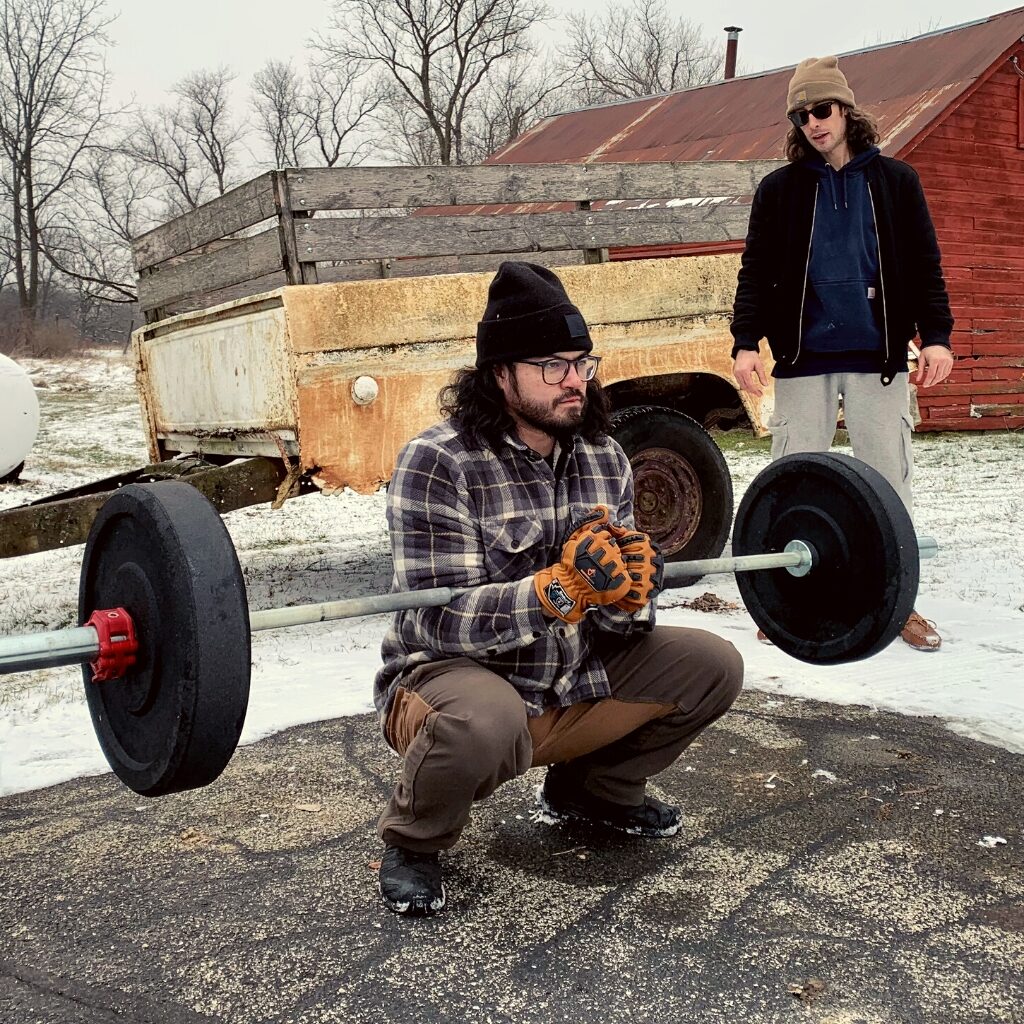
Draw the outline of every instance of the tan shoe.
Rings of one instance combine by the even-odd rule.
[[[936,631],[934,622],[925,619],[914,610],[909,617],[901,633],[903,641],[916,649],[924,651],[937,651],[941,645],[941,639]]]
[[[765,633],[761,629],[757,629],[757,639],[760,643],[771,646],[775,646],[774,645],[773,641],[767,637]]]

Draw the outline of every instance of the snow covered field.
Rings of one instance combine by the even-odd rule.
[[[940,652],[925,655],[898,642],[870,660],[832,668],[806,665],[758,643],[731,576],[708,577],[691,588],[669,591],[660,600],[659,621],[708,628],[732,640],[746,660],[748,688],[941,718],[959,733],[1024,754],[1024,559],[1021,530],[1024,495],[1024,437],[1009,434],[916,436],[918,531],[939,539],[939,557],[923,562],[918,610],[936,622],[945,642]],[[224,517],[239,552],[253,608],[386,592],[391,572],[384,516],[384,493],[361,497],[348,491],[327,497],[312,495],[291,501],[278,511],[259,505]],[[0,508],[9,507],[148,462],[130,367],[118,352],[62,363],[20,359],[39,389],[42,427],[19,486],[0,486]],[[386,620],[379,616],[254,635],[252,695],[243,743],[300,723],[372,710],[371,686]],[[94,736],[82,690],[81,670],[71,667],[0,677],[0,796],[108,770]],[[0,561],[0,634],[58,629],[74,624],[81,547]],[[728,438],[726,454],[733,477],[737,504],[752,477],[768,463],[767,443],[733,435]],[[739,607],[710,614],[682,606],[708,591]]]

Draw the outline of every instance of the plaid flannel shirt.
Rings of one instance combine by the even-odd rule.
[[[577,437],[571,448],[554,447],[553,466],[511,435],[499,450],[469,448],[455,422],[447,420],[427,430],[402,448],[389,486],[387,510],[395,572],[391,591],[412,591],[438,587],[475,588],[445,606],[396,612],[382,647],[383,666],[375,679],[375,702],[383,722],[402,677],[420,663],[466,656],[507,679],[520,692],[530,716],[540,715],[547,708],[607,697],[611,691],[603,665],[590,649],[594,629],[623,633],[654,627],[654,602],[633,615],[609,606],[593,606],[578,626],[545,616],[534,588],[533,574],[558,561],[563,543],[574,523],[597,504],[607,505],[612,518],[633,526],[633,479],[627,456],[611,437],[596,445]]]

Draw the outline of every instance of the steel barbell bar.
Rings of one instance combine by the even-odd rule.
[[[475,588],[445,588],[376,595],[334,601],[249,611],[250,632],[272,630],[418,608],[446,606]],[[0,637],[0,674],[11,674],[43,668],[95,663],[109,644],[130,646],[132,641],[127,631],[115,633],[110,641],[102,641],[95,625],[28,634]],[[664,575],[665,589],[696,576],[743,573],[783,568],[798,577],[812,571],[816,555],[811,546],[794,538],[782,552],[675,562],[666,564]],[[933,537],[923,536],[917,538],[919,558],[933,558],[938,552],[938,542]]]

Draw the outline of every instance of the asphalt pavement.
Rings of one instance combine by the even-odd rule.
[[[6,1024],[358,1022],[629,1022],[896,1024],[1024,1021],[1024,757],[958,737],[933,721],[748,692],[652,789],[685,806],[686,828],[674,839],[607,838],[583,827],[548,826],[533,819],[533,796],[543,774],[536,769],[481,804],[460,843],[445,856],[449,905],[438,918],[409,920],[390,915],[377,896],[375,870],[381,850],[373,825],[399,767],[368,715],[295,728],[237,752],[221,780],[203,790],[150,801],[127,791],[110,774],[0,799],[0,1019]]]

